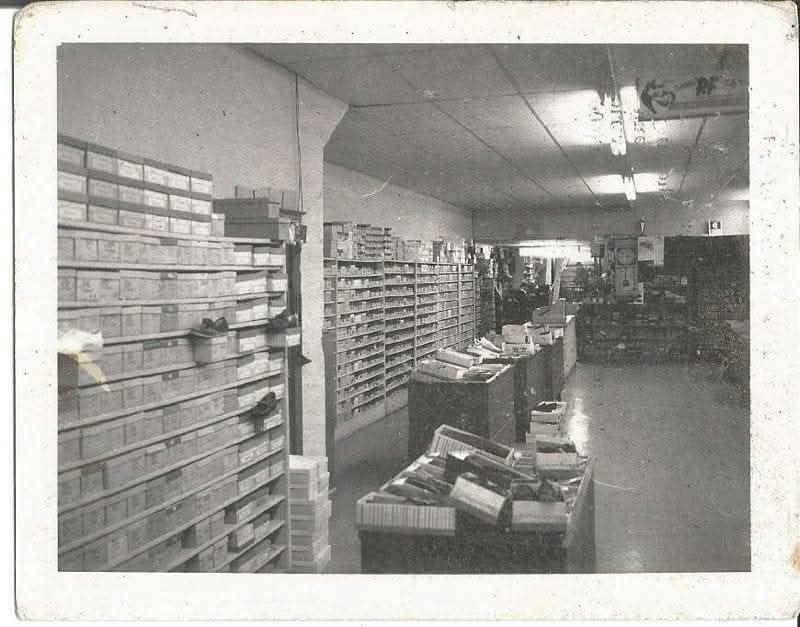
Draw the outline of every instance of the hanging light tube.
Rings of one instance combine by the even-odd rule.
[[[634,178],[631,174],[630,176],[622,176],[624,192],[626,197],[629,201],[635,201],[637,197]]]

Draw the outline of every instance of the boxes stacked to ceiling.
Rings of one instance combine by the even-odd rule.
[[[252,238],[234,241],[212,228],[226,228],[222,219],[212,222],[212,176],[58,135],[58,334],[67,337],[80,330],[97,339],[72,367],[63,355],[59,360],[58,431],[58,563],[61,571],[236,571],[284,569],[288,566],[287,490],[286,463],[288,456],[284,416],[285,351],[262,326],[264,298],[285,299],[285,243]],[[205,318],[231,323],[232,329],[197,338],[189,332]],[[278,415],[260,416],[254,405],[270,391],[275,392]],[[251,315],[238,322],[239,313],[249,308]]]
[[[328,525],[332,507],[328,494],[329,476],[326,457],[296,456],[292,455],[289,462],[290,484],[290,499],[289,504],[292,572],[320,573],[324,571],[330,561],[331,553],[329,538]]]

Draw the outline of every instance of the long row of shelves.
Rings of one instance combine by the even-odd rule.
[[[339,426],[360,418],[365,411],[379,410],[377,403],[385,400],[384,410],[397,404],[388,397],[389,392],[399,392],[404,389],[411,371],[419,361],[430,356],[440,347],[462,347],[473,339],[468,329],[474,329],[474,279],[471,266],[463,264],[435,264],[416,262],[369,260],[363,264],[360,260],[325,259],[326,297],[325,310],[325,340],[327,372],[336,374],[336,380],[330,383],[331,404]],[[375,277],[375,263],[382,263],[384,281],[382,294],[375,293],[374,300],[381,298],[384,324],[380,337],[373,330],[366,332],[376,349],[369,354],[370,361],[354,370],[342,370],[343,366],[365,359],[363,353],[353,360],[352,353],[365,347],[345,343],[355,336],[336,337],[343,330],[355,323],[338,324],[346,313],[340,313],[342,308],[362,300],[350,285],[340,290],[335,289],[341,278]],[[357,379],[344,379],[340,379],[373,368],[377,370]],[[346,275],[338,276],[339,269],[345,265],[348,269]],[[377,290],[374,284],[370,289]]]

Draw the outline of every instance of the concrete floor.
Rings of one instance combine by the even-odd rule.
[[[578,364],[564,391],[563,400],[568,400],[568,432],[580,451],[595,459],[596,557],[598,573],[749,571],[749,412],[735,400],[735,391],[708,365],[665,365],[655,366]],[[336,458],[336,485],[330,531],[333,558],[328,572],[355,573],[360,571],[359,541],[354,526],[355,501],[369,491],[375,489],[406,465],[408,418],[405,408],[337,443]]]

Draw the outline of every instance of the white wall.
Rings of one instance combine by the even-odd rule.
[[[325,221],[349,221],[393,228],[392,233],[407,239],[421,239],[430,240],[442,237],[449,239],[472,239],[472,212],[432,197],[390,184],[382,188],[384,181],[325,161],[324,167]]]
[[[530,239],[568,238],[587,241],[597,234],[630,233],[639,232],[639,221],[643,216],[647,221],[647,234],[705,236],[707,220],[718,219],[722,221],[724,235],[749,234],[749,210],[747,201],[727,201],[710,207],[689,209],[675,202],[633,212],[629,210],[617,211],[602,211],[598,210],[529,212],[521,211],[476,211],[474,220],[476,240],[516,241]]]
[[[216,197],[232,196],[235,184],[257,187],[272,186],[295,191],[298,187],[298,178],[294,75],[246,50],[232,45],[136,44],[81,44],[60,46],[58,56],[58,131],[119,150],[213,174]],[[304,453],[324,455],[325,411],[323,354],[321,349],[322,303],[322,158],[324,146],[347,106],[301,81],[300,86],[300,137],[302,149],[303,194],[309,243],[304,247],[301,267],[303,286],[303,351],[313,362],[303,369],[304,395],[303,403]]]

